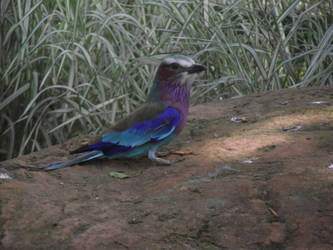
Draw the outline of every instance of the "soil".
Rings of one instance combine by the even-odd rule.
[[[66,160],[71,156],[67,154],[84,140],[84,136],[75,138],[62,145],[53,146],[36,153],[0,163],[0,249],[297,249],[333,249],[333,87],[321,88],[287,89],[206,104],[193,107],[187,125],[181,136],[161,151],[177,151],[165,158],[170,159],[181,156],[174,154],[183,152],[186,159],[171,166],[158,166],[145,157],[131,160],[99,160],[51,172],[42,171],[50,162]],[[121,172],[129,177],[120,179],[110,176],[110,172]]]

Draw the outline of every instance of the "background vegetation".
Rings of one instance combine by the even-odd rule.
[[[332,75],[333,5],[332,0],[294,0],[184,0],[172,1],[152,0],[148,1],[140,0],[1,0],[0,9],[0,158],[5,159],[40,149],[51,144],[59,143],[79,133],[99,132],[102,126],[118,119],[144,101],[152,81],[159,59],[169,54],[183,54],[192,56],[197,61],[209,66],[209,71],[196,82],[192,94],[193,104],[240,95],[282,88],[333,84]]]

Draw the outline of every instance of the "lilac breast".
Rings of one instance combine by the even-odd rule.
[[[176,128],[175,133],[176,135],[180,133],[182,130],[186,122],[189,109],[190,87],[191,87],[190,83],[186,82],[182,84],[178,81],[170,82],[171,81],[165,82],[160,82],[159,85],[159,91],[160,99],[169,106],[175,108],[181,112],[181,120],[179,124]]]

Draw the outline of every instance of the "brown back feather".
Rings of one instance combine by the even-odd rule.
[[[120,132],[126,130],[133,126],[135,123],[142,122],[150,120],[154,118],[161,113],[167,108],[166,104],[165,104],[158,102],[155,102],[151,103],[146,103],[130,114],[129,115],[118,122],[111,128],[113,132],[114,131]]]

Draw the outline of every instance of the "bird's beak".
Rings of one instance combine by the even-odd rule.
[[[187,72],[190,74],[197,73],[207,70],[207,67],[203,65],[199,64],[194,64],[189,68],[188,68]]]

